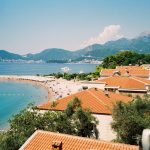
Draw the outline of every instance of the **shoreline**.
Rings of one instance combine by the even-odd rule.
[[[81,90],[82,86],[82,84],[80,82],[72,80],[69,81],[61,78],[58,79],[54,77],[50,77],[34,76],[29,76],[23,75],[25,76],[17,75],[0,75],[0,81],[4,81],[4,80],[8,81],[11,80],[23,82],[27,82],[34,83],[35,85],[44,87],[47,91],[48,92],[48,96],[47,101],[52,100],[57,100],[61,98],[65,97],[71,94],[73,94]]]
[[[19,82],[30,83],[36,86],[39,86],[46,89],[48,93],[47,97],[46,98],[47,103],[49,101],[57,100],[63,98],[67,96],[75,93],[81,90],[82,86],[82,84],[80,82],[76,81],[73,80],[69,81],[66,80],[61,78],[59,79],[53,78],[55,77],[51,77],[33,76],[22,76],[16,75],[18,76],[10,75],[0,75],[0,82],[3,81],[14,81]],[[45,102],[40,101],[39,105],[43,104]],[[3,129],[3,128],[0,128],[0,130]],[[4,129],[6,132],[7,128],[6,130]]]
[[[8,75],[10,76],[6,75],[8,76],[3,75],[5,76],[0,75],[0,82],[4,82],[2,81],[7,82],[12,81],[20,83],[27,83],[31,84],[37,88],[42,88],[42,89],[47,91],[45,91],[47,94],[45,98],[46,102],[47,101],[53,100],[54,94],[51,88],[50,89],[47,83],[49,81],[51,82],[55,80],[52,78],[46,78],[34,76],[18,76]],[[6,125],[3,126],[5,127],[0,127],[0,132],[4,132],[8,130],[9,128],[9,124],[7,127],[7,123]],[[42,101],[42,98],[38,105],[40,105],[45,102]],[[36,104],[35,106],[37,106]],[[8,124],[8,121],[7,122]]]
[[[38,77],[37,79],[33,78],[37,76],[32,76],[32,78],[27,78],[31,76],[14,76],[8,75],[10,76],[0,76],[0,81],[14,81],[26,83],[30,83],[36,86],[41,87],[45,89],[46,89],[47,93],[47,101],[51,100],[52,98],[53,100],[54,94],[51,88],[50,89],[46,83],[46,81],[42,81],[38,80]]]

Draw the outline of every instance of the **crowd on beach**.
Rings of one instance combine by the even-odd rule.
[[[48,91],[48,100],[54,100],[65,97],[68,95],[75,93],[81,90],[82,88],[82,86],[80,82],[74,80],[68,81],[64,79],[61,78],[57,79],[53,77],[49,77],[35,76],[14,76],[8,75],[10,76],[0,76],[0,80],[13,80],[29,82],[33,82],[37,84],[45,87]]]
[[[75,81],[68,81],[64,79],[55,79],[51,81],[46,83],[50,89],[51,89],[54,96],[53,98],[56,99],[58,99],[66,96],[77,92],[81,90],[81,84],[79,82]]]

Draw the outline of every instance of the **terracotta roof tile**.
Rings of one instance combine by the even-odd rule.
[[[142,78],[134,77],[134,79],[144,83],[146,84],[150,84],[150,80]]]
[[[111,76],[115,73],[114,72],[118,71],[121,75],[122,76],[126,74],[126,71],[128,71],[128,74],[132,76],[141,77],[143,77],[148,78],[150,73],[149,74],[150,71],[145,69],[135,69],[129,68],[126,70],[122,65],[123,68],[120,67],[116,69],[103,69],[101,72],[101,76]]]
[[[116,69],[145,69],[141,66],[116,66]]]
[[[107,142],[99,140],[92,139],[75,136],[64,134],[55,133],[51,132],[38,130],[26,141],[20,149],[21,150],[51,150],[53,142],[58,141],[62,142],[62,150],[139,150],[139,147],[137,146],[124,144],[109,142]]]
[[[77,97],[81,100],[81,104],[84,109],[91,109],[89,110],[93,113],[107,114],[111,114],[112,108],[113,108],[113,104],[117,102],[115,101],[119,101],[128,102],[132,100],[132,98],[131,97],[125,96],[111,92],[107,93],[110,95],[106,96],[104,91],[96,88],[93,88],[86,90],[73,94],[61,99],[57,100],[57,104],[56,107],[52,108],[52,101],[48,101],[48,102],[37,107],[40,109],[44,109],[49,110],[47,109],[54,110],[65,110],[69,102],[75,98],[76,97]]]
[[[122,89],[137,90],[146,90],[146,89],[145,85],[148,84],[150,84],[150,80],[136,77],[126,77],[118,76],[115,76],[106,78],[103,79],[95,81],[101,83],[106,83],[106,87],[109,86],[117,86],[120,88],[118,89]]]

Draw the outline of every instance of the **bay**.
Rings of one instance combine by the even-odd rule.
[[[25,83],[14,81],[0,81],[0,129],[7,129],[9,126],[8,121],[12,116],[16,114],[21,110],[25,108],[26,108],[29,103],[39,104],[47,101],[47,97],[48,95],[47,90],[41,87],[35,85],[31,83]],[[45,63],[38,64],[34,63],[16,63],[0,62],[0,75],[34,75],[38,74],[42,75],[46,74],[62,72],[61,68],[65,67],[69,67],[70,69],[69,73],[78,73],[81,71],[86,73],[95,71],[95,69],[97,65],[95,64],[67,64]]]
[[[12,116],[16,114],[23,109],[27,107],[27,105],[31,103],[37,105],[47,101],[48,92],[47,91],[45,88],[31,83],[20,82],[16,81],[0,81],[0,129],[6,129],[10,126],[8,126],[8,121]]]
[[[79,73],[81,71],[86,73],[95,71],[95,69],[97,65],[95,64],[67,64],[59,63],[61,64],[53,63],[43,63],[39,64],[33,63],[27,64],[29,63],[12,63],[0,62],[0,75],[33,75],[40,74],[40,75],[52,73],[57,73],[63,71],[60,69],[64,67],[68,67],[70,68],[70,72],[68,73]]]

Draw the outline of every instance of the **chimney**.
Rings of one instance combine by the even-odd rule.
[[[120,76],[121,74],[122,73],[118,70],[116,70],[113,72],[113,76]]]
[[[108,90],[103,91],[105,92],[105,96],[109,97],[109,93]]]
[[[125,74],[122,76],[129,77],[130,76],[128,68],[125,68]]]
[[[60,141],[53,141],[52,144],[52,149],[50,150],[62,150],[62,142]]]
[[[95,87],[95,91],[98,91],[97,87],[96,89]]]
[[[129,74],[129,72],[128,68],[125,68],[126,73]]]

